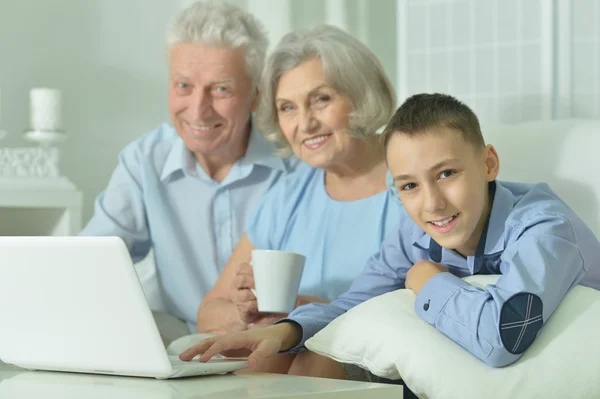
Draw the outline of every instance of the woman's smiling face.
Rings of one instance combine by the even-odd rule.
[[[353,137],[348,134],[348,127],[349,115],[353,108],[352,102],[346,97],[330,86],[326,78],[320,59],[316,58],[304,62],[283,74],[280,78],[276,89],[275,104],[279,126],[297,157],[312,166],[319,168],[326,169],[344,162],[351,152],[356,151],[362,140]]]

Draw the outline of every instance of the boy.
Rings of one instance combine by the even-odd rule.
[[[490,366],[501,367],[515,362],[531,344],[539,331],[571,287],[580,283],[600,290],[600,243],[580,219],[544,184],[531,185],[495,181],[499,171],[499,158],[493,146],[485,145],[477,118],[467,106],[450,96],[438,94],[419,94],[408,99],[397,111],[383,133],[387,163],[406,211],[396,231],[382,243],[380,253],[372,257],[348,291],[330,304],[312,304],[298,308],[276,325],[207,340],[183,353],[180,358],[187,360],[202,352],[201,362],[207,360],[215,354],[229,349],[246,348],[252,350],[249,360],[251,367],[262,358],[284,351],[303,351],[303,343],[334,319],[354,306],[375,296],[405,287],[416,292],[415,311],[427,322]],[[480,289],[466,283],[460,278],[471,274],[502,274],[496,284]]]

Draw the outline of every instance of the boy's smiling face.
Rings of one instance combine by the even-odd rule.
[[[499,161],[495,149],[491,146],[479,147],[467,141],[460,132],[445,128],[440,128],[435,130],[422,132],[412,135],[401,133],[394,133],[389,139],[386,153],[387,165],[394,179],[405,209],[415,223],[443,247],[456,250],[464,256],[473,255],[478,243],[491,208],[491,202],[488,190],[488,183],[496,179],[499,169]]]

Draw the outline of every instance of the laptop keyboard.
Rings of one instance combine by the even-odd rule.
[[[222,356],[216,356],[208,362],[199,362],[196,357],[190,361],[181,361],[178,356],[169,356],[173,371],[169,378],[192,376],[229,372],[224,370],[222,366],[226,365],[233,362],[239,363],[240,360],[227,359]],[[236,367],[237,370],[242,367]]]

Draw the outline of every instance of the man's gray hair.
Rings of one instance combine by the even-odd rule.
[[[349,121],[350,134],[357,137],[366,138],[377,133],[378,130],[386,124],[395,111],[396,101],[394,89],[381,64],[373,53],[360,41],[337,27],[326,25],[321,25],[304,32],[285,35],[268,58],[261,79],[261,99],[257,113],[257,126],[269,140],[276,141],[285,153],[290,148],[279,126],[275,101],[275,97],[279,80],[283,74],[310,59],[321,59],[326,79],[332,87],[350,100],[353,106]]]
[[[242,48],[244,52],[246,70],[251,77],[254,87],[258,86],[268,46],[268,39],[266,31],[262,23],[251,14],[233,5],[222,2],[203,2],[199,1],[179,12],[173,19],[168,27],[166,39],[168,48],[178,43],[196,43],[227,47],[235,49]]]

